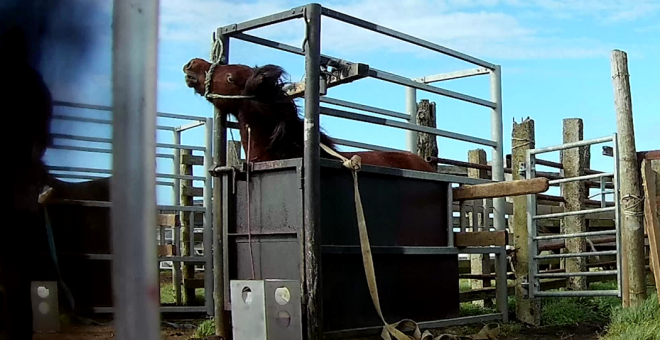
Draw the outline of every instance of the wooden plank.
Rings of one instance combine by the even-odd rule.
[[[192,278],[184,280],[183,284],[184,288],[189,289],[199,289],[204,288],[204,279],[198,278]]]
[[[454,242],[456,247],[481,246],[503,246],[507,245],[507,231],[480,231],[478,232],[460,232],[454,233]]]
[[[202,197],[203,195],[203,188],[198,187],[184,186],[182,188],[182,192],[181,194],[186,196],[193,197]]]
[[[436,116],[435,103],[431,102],[427,99],[423,99],[417,104],[416,123],[418,125],[432,128],[436,128]],[[417,155],[425,159],[429,157],[438,157],[438,152],[437,139],[435,135],[427,134],[429,133],[417,132]],[[438,164],[433,162],[428,163],[437,170]]]
[[[339,85],[348,83],[367,77],[369,72],[369,68],[368,64],[354,63],[353,64],[343,65],[346,67],[338,74],[333,74],[327,82],[326,87],[328,89]],[[303,97],[306,86],[304,81],[293,83],[290,87],[285,89],[287,96],[294,98],[298,98]]]
[[[453,189],[453,197],[455,201],[490,198],[519,196],[521,195],[541,193],[547,191],[549,188],[549,180],[546,178],[537,178],[529,180],[518,180],[512,181],[472,185],[459,187]]]
[[[181,163],[184,165],[189,165],[191,166],[196,165],[200,165],[200,166],[204,164],[204,160],[203,156],[197,156],[189,154],[182,154],[181,157]]]
[[[158,245],[158,256],[174,256],[175,254],[175,250],[173,245]]]
[[[175,227],[177,224],[177,216],[174,214],[158,214],[157,217],[157,226],[160,227]]]
[[[655,278],[655,284],[658,292],[660,292],[660,224],[658,214],[658,208],[656,198],[656,174],[651,167],[650,161],[643,159],[641,166],[641,170],[645,200],[644,211],[646,232],[648,236],[650,257],[650,266]],[[658,297],[660,303],[660,294]]]

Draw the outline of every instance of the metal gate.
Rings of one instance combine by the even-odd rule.
[[[526,179],[532,179],[536,177],[536,166],[535,157],[539,154],[604,143],[611,142],[613,150],[613,172],[593,174],[574,177],[550,180],[551,185],[576,181],[595,180],[600,180],[601,200],[601,208],[537,215],[537,195],[527,195],[527,217],[529,260],[528,297],[532,299],[536,297],[615,296],[622,297],[621,254],[621,231],[619,197],[619,165],[617,145],[617,133],[612,136],[587,140],[538,149],[527,150],[525,167]],[[543,219],[559,218],[567,216],[591,214],[606,212],[614,212],[614,230],[610,230],[538,236],[537,221]],[[577,238],[604,235],[615,235],[616,241],[616,250],[599,251],[542,255],[538,254],[538,242],[543,240]],[[539,259],[602,256],[607,255],[616,255],[616,270],[609,270],[578,272],[550,273],[539,273]],[[541,291],[540,280],[550,278],[564,278],[580,276],[604,276],[617,275],[617,290],[553,291]],[[605,202],[606,178],[610,178],[613,184],[614,206],[608,207]]]

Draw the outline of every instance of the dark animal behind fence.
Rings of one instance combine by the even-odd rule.
[[[3,0],[0,4],[0,63],[3,69],[3,78],[0,82],[0,105],[7,130],[2,134],[5,158],[6,182],[11,188],[10,208],[3,215],[12,219],[2,226],[2,245],[0,251],[0,339],[32,339],[32,324],[30,294],[29,290],[31,281],[49,274],[35,262],[37,252],[47,252],[43,214],[37,202],[38,195],[42,187],[49,179],[42,158],[50,143],[50,122],[52,114],[52,102],[51,93],[38,70],[47,65],[53,55],[45,55],[43,47],[45,40],[67,51],[74,61],[84,59],[90,41],[89,30],[85,29],[77,18],[68,14],[70,6],[82,7],[97,6],[95,1],[61,0]],[[68,75],[72,79],[58,79],[63,82],[72,81],[81,75],[72,70]]]
[[[253,68],[245,65],[231,64],[216,66],[213,72],[211,85],[208,92],[222,97],[208,99],[217,108],[237,117],[241,134],[241,141],[247,154],[249,138],[250,142],[250,161],[257,162],[302,157],[304,148],[303,137],[303,121],[300,117],[298,108],[293,99],[286,94],[283,78],[286,74],[280,66],[268,65]],[[338,152],[349,160],[354,155],[360,155],[363,164],[431,172],[435,171],[427,162],[417,155],[407,152],[363,151],[365,152]],[[196,94],[205,95],[206,74],[212,64],[196,57],[184,66],[185,80],[187,85],[195,90]],[[320,142],[336,151],[334,144],[326,134],[321,131]],[[321,157],[333,159],[337,158],[322,150]],[[248,139],[248,125],[252,129]],[[250,98],[238,98],[234,96],[246,96]]]

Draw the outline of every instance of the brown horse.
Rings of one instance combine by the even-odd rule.
[[[236,116],[239,124],[242,144],[246,152],[250,149],[250,162],[256,162],[303,157],[303,121],[300,117],[297,105],[284,89],[283,78],[286,74],[280,66],[268,65],[253,68],[245,65],[231,64],[229,65],[217,65],[212,72],[212,81],[207,92],[222,96],[225,98],[207,98],[216,108]],[[321,131],[320,142],[344,157],[350,158],[354,155],[360,155],[363,164],[405,169],[433,172],[433,167],[420,157],[410,152],[391,152],[375,151],[353,152],[337,152],[332,140]],[[206,76],[212,64],[198,57],[189,61],[183,68],[186,84],[201,96],[206,94]],[[321,158],[337,159],[322,149]],[[248,136],[248,126],[250,131],[250,136]]]

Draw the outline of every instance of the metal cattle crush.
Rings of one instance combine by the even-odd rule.
[[[327,214],[321,221],[321,212],[327,209],[329,196],[321,193],[331,189],[328,176],[335,176],[339,162],[320,160],[319,131],[319,114],[382,125],[464,141],[490,147],[492,151],[492,181],[437,173],[423,173],[397,169],[393,171],[376,167],[363,167],[363,180],[372,174],[381,181],[379,185],[392,190],[395,182],[407,183],[420,182],[444,186],[443,196],[437,201],[445,205],[432,207],[445,219],[436,222],[445,232],[445,241],[431,245],[411,246],[385,242],[375,252],[399,254],[414,259],[422,259],[426,256],[452,256],[458,261],[457,254],[496,254],[498,313],[472,317],[454,317],[446,319],[418,320],[424,329],[458,324],[499,320],[507,322],[506,247],[455,247],[453,238],[451,198],[451,184],[474,184],[504,181],[500,66],[476,58],[315,4],[300,7],[241,23],[217,28],[214,44],[222,44],[223,55],[211,57],[214,62],[229,63],[230,39],[239,39],[305,57],[304,106],[305,131],[304,136],[304,158],[278,162],[267,162],[251,165],[250,176],[263,188],[279,183],[297,193],[289,195],[281,189],[279,201],[292,200],[300,211],[285,210],[280,206],[291,202],[273,204],[273,198],[257,201],[270,190],[256,190],[251,201],[262,209],[251,215],[268,220],[254,221],[253,228],[258,228],[258,223],[271,232],[252,237],[282,238],[282,230],[274,230],[278,226],[288,223],[285,228],[298,245],[298,250],[287,248],[292,257],[280,257],[281,262],[300,261],[298,271],[289,267],[283,272],[267,264],[277,260],[284,248],[264,249],[255,264],[263,279],[300,279],[303,297],[301,302],[306,315],[307,338],[339,338],[376,333],[381,329],[377,324],[361,325],[348,329],[340,322],[330,331],[319,326],[328,315],[322,306],[331,297],[323,295],[322,280],[302,268],[315,267],[319,258],[335,254],[356,252],[355,245],[328,242],[329,235]],[[320,53],[321,20],[325,16],[474,64],[480,68],[417,79],[410,79],[370,67],[365,64],[349,62]],[[490,111],[491,138],[481,138],[443,130],[415,125],[414,109],[405,114],[325,96],[327,88],[369,77],[404,86],[408,92],[408,104],[415,104],[415,91],[420,90],[479,105]],[[228,122],[226,114],[215,110],[214,160],[216,165],[214,172],[214,252],[216,319],[229,307],[229,280],[250,278],[239,254],[246,243],[243,226],[245,206],[236,209],[247,189],[240,173],[227,166],[227,128],[237,128],[236,123]],[[305,19],[306,36],[304,49],[246,34],[250,30],[275,24],[294,19]],[[433,86],[427,83],[484,74],[490,75],[490,101]],[[504,198],[495,198],[493,203],[494,229],[505,231]],[[393,120],[321,106],[321,102],[379,114],[406,121]],[[366,149],[383,150],[387,148],[358,142],[334,139],[338,144]],[[429,296],[442,294],[429,285]],[[367,305],[362,311],[375,314],[372,305]],[[300,219],[299,225],[286,218],[282,214]],[[459,281],[457,273],[442,279]],[[347,205],[344,215],[353,215],[354,211]],[[356,272],[361,281],[364,277],[359,266]],[[382,300],[394,300],[393,296],[382,295]],[[384,236],[373,232],[371,237]],[[355,228],[346,232],[357,233]],[[285,272],[292,277],[283,277]],[[356,222],[349,222],[348,228]]]

